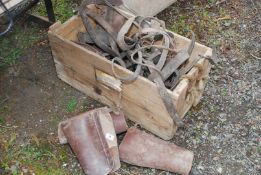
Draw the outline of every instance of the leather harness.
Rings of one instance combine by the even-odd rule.
[[[166,87],[167,83],[171,89],[175,88],[181,77],[193,67],[186,68],[183,66],[189,59],[195,44],[195,35],[191,30],[192,36],[191,44],[188,49],[177,52],[175,49],[175,45],[174,36],[166,30],[164,22],[154,17],[143,17],[137,16],[128,18],[113,6],[117,6],[123,3],[119,0],[84,0],[79,9],[79,14],[87,31],[86,33],[79,32],[78,36],[80,44],[87,45],[94,45],[99,48],[103,52],[107,53],[107,58],[112,61],[112,70],[115,77],[125,83],[131,83],[137,79],[139,75],[146,77],[155,83],[159,89],[159,93],[168,112],[177,126],[183,126],[183,123],[176,110],[171,97]],[[126,77],[117,74],[114,68],[116,63],[134,72],[134,73]],[[87,6],[95,3],[95,5],[104,10],[99,14]],[[129,34],[131,29],[134,25],[137,29],[137,32],[133,34]],[[198,59],[193,62],[193,66],[198,60]],[[167,82],[168,78],[172,81]],[[118,21],[113,20],[118,18]]]

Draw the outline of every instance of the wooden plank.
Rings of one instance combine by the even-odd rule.
[[[94,99],[111,107],[116,108],[114,102],[118,100],[119,94],[112,91],[101,85],[97,84],[90,83],[83,75],[79,75],[77,72],[73,71],[68,67],[64,67],[64,64],[60,62],[55,59],[55,63],[58,76],[60,79]],[[173,128],[173,122],[171,119],[167,124],[162,120],[157,120],[158,116],[151,112],[147,110],[142,106],[138,106],[138,105],[132,102],[127,99],[123,99],[121,104],[123,111],[128,118],[132,120],[141,125],[162,138],[167,140],[172,138],[174,133],[178,129],[174,126]],[[97,93],[97,88],[99,89]]]
[[[180,94],[180,97],[178,103],[181,111],[180,113],[183,118],[185,115],[189,110],[192,106],[196,106],[199,102],[203,94],[206,83],[210,69],[211,66],[207,59],[203,59],[196,63],[200,66],[198,67],[203,67],[204,69],[200,71],[199,68],[195,67],[193,69],[188,72],[187,76],[184,77],[172,93],[176,93]]]
[[[12,8],[23,1],[24,0],[3,0],[3,2],[7,8],[7,9],[11,9]],[[0,16],[4,11],[2,7],[1,5],[0,7]]]
[[[85,77],[89,82],[93,84],[97,84],[94,73],[93,68],[97,69],[102,70],[106,73],[112,75],[111,63],[102,57],[83,48],[69,41],[63,39],[56,35],[49,33],[49,37],[54,57],[60,62],[70,68],[74,74],[79,73],[82,75],[85,75]],[[123,90],[123,96],[122,103],[125,103],[125,99],[127,104],[132,103],[142,107],[144,111],[148,111],[153,114],[157,114],[151,121],[156,119],[160,123],[165,124],[164,128],[169,128],[171,133],[173,127],[169,127],[171,122],[173,126],[172,120],[169,116],[162,101],[158,94],[158,90],[154,84],[150,81],[140,76],[133,84],[127,85],[124,84],[122,88]],[[113,102],[113,107],[116,108],[116,104],[118,103],[117,98],[113,97],[113,95],[109,93],[102,95],[107,95],[109,99]],[[133,72],[131,72],[126,70],[119,66],[115,67],[117,72],[122,72],[125,76]],[[150,126],[152,122],[143,124],[143,126],[148,127]],[[144,116],[144,114],[135,114],[141,118],[143,118],[139,116]],[[156,95],[150,95],[154,93]],[[89,95],[91,93],[86,93]]]
[[[52,32],[54,32],[59,35],[61,36],[69,39],[70,34],[73,34],[75,38],[78,35],[76,35],[81,27],[82,28],[84,29],[84,27],[81,19],[77,15],[72,17],[64,23],[58,28],[60,29]]]
[[[135,14],[135,15],[144,16],[154,16],[169,6],[175,2],[177,1],[175,0],[168,0],[160,1],[160,2],[157,0],[123,0],[123,4],[125,4],[119,7],[125,11],[129,11]]]
[[[113,89],[114,90],[118,91],[116,92],[121,92],[122,90],[121,85],[122,87],[122,85],[121,81],[112,76],[107,74],[102,71],[96,69],[95,71],[96,75],[96,79],[98,83],[99,81],[102,85],[103,84],[108,87]]]

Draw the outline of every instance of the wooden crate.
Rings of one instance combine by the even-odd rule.
[[[49,39],[58,76],[62,80],[96,100],[109,106],[115,109],[120,106],[127,117],[163,139],[168,140],[172,138],[177,128],[173,122],[167,111],[159,94],[159,92],[155,84],[149,80],[140,76],[136,81],[131,84],[124,84],[114,78],[112,73],[111,62],[105,58],[73,42],[77,40],[77,33],[80,31],[86,31],[79,16],[75,16],[63,24],[58,22],[51,26],[48,33]],[[169,95],[172,97],[175,107],[182,118],[190,108],[198,103],[202,95],[205,84],[205,80],[208,76],[210,69],[210,63],[205,59],[201,59],[187,74],[173,91],[169,91]],[[205,46],[197,43],[187,66],[200,55],[207,56],[212,56],[212,50]],[[186,49],[190,43],[190,40],[180,35],[174,34],[176,39],[177,49]],[[126,76],[133,73],[132,72],[120,66],[116,66],[116,72]]]

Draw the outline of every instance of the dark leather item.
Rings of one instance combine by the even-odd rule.
[[[125,116],[123,112],[119,112],[119,114],[117,114],[112,111],[106,107],[102,107],[102,108],[95,109],[82,114],[79,116],[86,116],[90,115],[88,113],[96,111],[100,111],[106,114],[106,115],[110,114],[114,127],[116,134],[120,134],[127,131],[128,127]],[[64,134],[60,123],[58,127],[58,137],[60,144],[66,144],[68,143],[67,139]]]
[[[93,110],[70,119],[59,124],[58,135],[62,137],[64,136],[70,145],[72,149],[76,155],[83,169],[86,174],[95,175],[106,175],[119,169],[120,167],[119,153],[118,151],[117,140],[112,119],[109,113],[107,108],[102,108],[98,110]]]
[[[139,166],[159,169],[163,170],[177,173],[185,175],[189,174],[191,169],[194,156],[192,152],[183,148],[179,147],[174,144],[164,141],[156,137],[138,129],[132,126],[127,132],[122,142],[119,147],[121,161],[134,165]]]
[[[195,45],[195,35],[191,30],[192,40],[188,49],[179,51],[175,50],[175,42],[173,34],[171,34],[166,30],[164,21],[162,21],[154,17],[142,17],[138,16],[132,17],[127,17],[121,12],[114,7],[117,3],[117,1],[100,0],[84,0],[79,10],[79,14],[87,31],[85,35],[78,33],[79,41],[85,43],[93,44],[105,52],[109,54],[108,59],[112,60],[112,71],[114,76],[126,84],[132,83],[137,79],[140,74],[155,82],[159,90],[160,97],[161,97],[167,111],[172,118],[175,124],[179,127],[184,126],[184,124],[177,112],[167,88],[175,88],[178,82],[185,73],[189,71],[192,67],[184,67],[184,66],[190,57]],[[133,62],[132,66],[128,66],[130,70],[135,73],[126,76],[122,76],[117,73],[114,68],[116,63],[127,69],[127,64],[126,60]],[[93,4],[97,4],[94,8]]]
[[[128,126],[126,122],[125,115],[124,116],[123,112],[118,113],[120,114],[113,113],[115,112],[110,112],[110,114],[112,118],[116,134],[120,134],[127,131],[128,127]]]

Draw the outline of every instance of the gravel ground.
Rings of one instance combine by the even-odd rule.
[[[219,66],[213,67],[201,104],[190,112],[186,119],[187,127],[183,130],[179,130],[174,140],[178,145],[182,145],[194,151],[195,155],[195,160],[193,168],[193,174],[260,174],[261,154],[260,150],[261,146],[261,105],[261,61],[260,57],[261,51],[261,39],[260,35],[261,29],[261,18],[256,9],[260,9],[261,1],[228,1],[216,8],[224,8],[226,12],[232,19],[223,23],[219,27],[218,32],[215,36],[207,35],[209,39],[221,41],[220,44],[212,43],[205,38],[200,38],[203,42],[205,41],[216,50],[217,54],[216,60]],[[194,6],[186,6],[186,11],[192,10]],[[180,11],[182,7],[178,9],[174,8],[173,13]],[[215,17],[215,11],[211,14]],[[226,33],[230,31],[230,36]],[[185,4],[178,4],[182,6]]]

